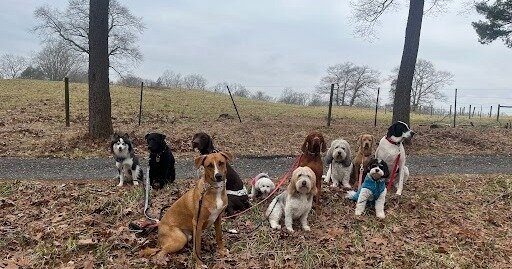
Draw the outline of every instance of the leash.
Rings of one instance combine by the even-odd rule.
[[[241,215],[245,213],[253,208],[258,206],[270,198],[285,182],[291,174],[299,164],[300,163],[301,155],[299,155],[295,160],[294,162],[288,171],[281,178],[273,191],[265,198],[259,202],[244,210],[235,214],[229,216],[223,217],[224,220],[233,218],[237,216]]]
[[[395,159],[391,174],[391,175],[388,182],[387,186],[387,190],[390,191],[390,190],[393,186],[393,183],[395,179],[397,171],[398,165],[400,158],[400,152]]]
[[[149,207],[150,193],[151,185],[150,187],[149,171],[150,169],[148,165],[147,171],[147,175],[145,181],[145,188],[144,207],[144,214],[146,218],[157,223],[159,222],[159,219],[152,218],[148,213]]]
[[[363,161],[360,166],[359,170],[358,183],[358,190],[360,190],[362,186],[362,180],[364,169],[364,161]]]

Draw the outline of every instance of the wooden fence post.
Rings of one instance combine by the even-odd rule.
[[[456,125],[456,121],[457,107],[457,89],[455,89],[455,96],[454,111],[453,116],[454,114],[453,121],[453,127],[457,126]]]
[[[70,127],[70,109],[69,90],[69,81],[68,77],[66,77],[64,78],[65,94],[65,115],[66,127]]]
[[[142,81],[141,83],[140,100],[139,112],[138,123],[139,127],[141,125],[141,121],[142,109],[143,93],[143,88],[144,84]]]
[[[236,112],[239,119],[239,122],[242,123],[241,118],[238,111],[237,107],[235,103],[232,95],[228,85],[226,85],[228,92],[230,96]]]
[[[331,123],[332,104],[333,100],[334,84],[331,84],[331,88],[330,95],[328,111],[327,122],[327,127],[329,127]]]

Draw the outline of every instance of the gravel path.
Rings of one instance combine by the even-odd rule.
[[[0,160],[0,179],[112,179],[116,174],[114,160],[106,158],[100,159],[51,159],[37,158],[31,159],[3,157]],[[512,155],[487,155],[475,156],[467,155],[445,156],[427,156],[408,156],[407,162],[412,176],[417,175],[467,174],[489,174],[493,173],[512,174]],[[248,178],[261,172],[266,172],[273,177],[277,177],[285,173],[292,163],[294,159],[290,157],[279,157],[275,158],[238,158],[233,161],[232,165],[243,178]],[[191,178],[195,177],[192,160],[177,160],[176,169],[178,179]],[[143,164],[145,173],[147,161],[143,160]]]

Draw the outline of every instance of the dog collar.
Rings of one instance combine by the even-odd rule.
[[[161,152],[157,153],[150,153],[150,156],[152,156],[156,155],[155,160],[156,158],[156,162],[160,162],[161,155],[166,151],[168,150],[168,146],[166,144],[165,147]]]
[[[247,191],[245,187],[245,185],[243,188],[237,191],[230,190],[226,190],[226,194],[238,196],[241,196],[248,195]]]
[[[398,145],[402,142],[396,142],[392,140],[388,137],[386,137],[386,140],[392,144],[397,145]]]

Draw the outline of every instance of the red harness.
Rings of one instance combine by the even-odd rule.
[[[398,166],[400,158],[400,154],[399,152],[395,159],[391,173],[387,186],[387,190],[389,191],[392,188],[394,180],[395,179],[398,168]]]

